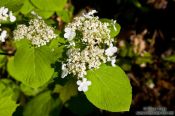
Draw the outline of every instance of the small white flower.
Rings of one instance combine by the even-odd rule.
[[[38,14],[33,11],[31,11],[31,14],[35,16],[39,19],[42,19],[42,17],[38,15]]]
[[[90,18],[88,19],[93,18],[93,15],[98,12],[95,10],[93,10],[85,14],[82,15],[86,18]]]
[[[62,64],[62,71],[61,78],[63,78],[67,76],[68,74],[68,69],[66,68],[66,64]]]
[[[116,20],[111,20],[114,22],[112,24],[115,31],[117,31],[115,24],[116,26]]]
[[[64,38],[67,38],[70,42],[76,35],[75,31],[71,28],[65,28],[64,32],[65,30]]]
[[[12,11],[9,11],[8,8],[2,7],[0,9],[0,20],[7,21],[5,20],[10,19],[10,22],[14,22],[16,19],[16,18],[12,13]]]
[[[1,33],[0,37],[0,41],[3,42],[5,42],[5,38],[7,37],[7,31],[5,30],[4,29]]]
[[[7,15],[8,11],[8,8],[2,7],[0,9],[0,20],[7,20],[8,16],[8,13]]]
[[[111,60],[111,64],[114,68],[116,65],[115,66],[116,61],[116,57],[112,57]]]
[[[88,90],[88,86],[92,85],[91,84],[91,81],[87,81],[87,79],[86,78],[82,78],[82,80],[78,80],[77,83],[77,84],[79,87],[78,86],[78,91],[81,91],[86,92]]]
[[[109,48],[105,50],[105,55],[109,56],[113,56],[117,51],[117,47],[113,47],[113,44],[111,43]]]
[[[17,19],[16,18],[12,13],[11,10],[9,14],[10,20],[12,22],[13,22]]]
[[[71,41],[70,43],[69,41],[69,46],[75,46],[75,42]]]

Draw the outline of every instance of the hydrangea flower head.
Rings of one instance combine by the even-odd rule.
[[[68,24],[65,28],[64,32],[65,30],[64,38],[68,40],[69,44],[68,46],[67,57],[68,58],[63,64],[62,73],[63,77],[67,76],[69,74],[73,74],[73,76],[77,77],[78,81],[77,80],[78,90],[86,92],[91,84],[91,82],[84,77],[87,75],[87,70],[98,69],[102,63],[111,62],[111,65],[114,66],[116,61],[115,59],[116,57],[114,56],[117,51],[117,47],[114,47],[113,44],[114,39],[110,37],[110,30],[109,26],[110,24],[106,22],[101,22],[98,17],[93,15],[98,11],[94,10],[93,10],[88,13],[87,13],[75,18],[73,22]]]
[[[23,25],[25,24],[18,25],[16,30],[14,32],[14,39],[17,40],[25,39],[26,38],[31,41],[31,42],[34,46],[39,47],[45,45],[53,39],[56,38],[56,34],[54,33],[54,29],[46,24],[44,21],[44,20],[38,18],[34,18],[29,21],[29,26]]]

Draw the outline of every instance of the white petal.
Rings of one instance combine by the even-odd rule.
[[[81,85],[82,82],[79,80],[77,81],[77,85]]]
[[[115,64],[116,60],[114,59],[112,61],[111,59],[111,64],[114,68],[116,65]]]
[[[88,86],[85,86],[82,88],[84,93],[85,92],[88,90]]]
[[[87,80],[87,78],[83,78],[83,82],[86,82]]]
[[[64,31],[66,32],[70,32],[71,30],[71,28],[65,28]]]
[[[14,17],[11,11],[9,14],[10,20],[12,22],[14,22],[16,19],[15,15]]]
[[[64,38],[69,38],[69,34],[67,33],[65,33],[64,36]]]
[[[91,85],[91,81],[87,81],[86,83],[88,86]]]
[[[7,31],[5,30],[4,29],[1,33],[0,38],[1,42],[5,42],[5,38],[7,37]]]
[[[78,91],[83,91],[83,89],[80,85],[78,88]]]
[[[62,70],[61,78],[65,78],[68,74],[68,70],[67,69],[63,69],[65,70]]]

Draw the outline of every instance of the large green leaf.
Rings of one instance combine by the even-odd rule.
[[[35,12],[40,16],[45,19],[47,19],[51,17],[54,13],[54,11],[46,11],[38,9],[34,9]]]
[[[24,14],[28,14],[30,12],[34,9],[34,7],[29,0],[25,0],[23,5],[21,9],[20,8],[20,12]]]
[[[89,90],[85,93],[90,102],[96,106],[97,107],[101,109],[110,111],[115,112],[128,111],[130,107],[132,97],[131,86],[129,81],[127,77],[121,68],[117,66],[115,67],[108,66],[106,65],[102,65],[99,69],[91,70],[88,71],[87,76],[88,80],[89,80],[93,83],[91,84],[93,85],[89,86]]]
[[[0,0],[0,7],[4,6],[8,8],[14,12],[19,10],[21,8],[24,1],[25,0]]]
[[[12,96],[7,96],[0,99],[0,105],[1,103],[0,108],[0,116],[12,116],[13,113],[18,105],[17,103],[16,105],[16,101],[12,100],[12,97],[11,99]]]
[[[64,7],[67,1],[68,0],[31,0],[32,3],[38,8],[45,11],[61,11]]]
[[[0,82],[0,116],[12,116],[12,114],[15,110],[18,105],[18,103],[17,105],[15,100],[17,100],[13,98],[17,97],[14,95],[16,95],[14,83],[13,85],[12,81],[5,79],[1,79]]]
[[[17,51],[14,57],[14,61],[13,59],[9,61],[8,67],[9,73],[17,80],[22,82],[22,83],[27,85],[33,88],[37,88],[43,85],[48,82],[51,78],[54,70],[53,69],[51,66],[51,64],[53,61],[52,54],[50,48],[46,46],[36,48],[32,46],[26,42],[25,41],[21,41],[21,44],[17,46]]]
[[[53,114],[55,114],[54,116],[57,116],[62,105],[61,106],[61,102],[60,99],[53,99],[51,95],[51,92],[49,91],[47,91],[35,97],[30,101],[29,102],[26,106],[24,110],[24,116],[53,116]],[[55,111],[57,112],[54,112]]]

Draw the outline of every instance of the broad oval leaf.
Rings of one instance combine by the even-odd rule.
[[[105,65],[102,65],[99,69],[93,70],[89,70],[87,74],[87,77],[92,83],[91,87],[90,85],[88,91],[85,93],[89,101],[97,107],[101,109],[110,111],[115,112],[128,111],[130,107],[132,96],[131,92],[132,94],[131,86],[129,80],[123,71],[119,66],[113,67]]]
[[[13,59],[9,61],[8,67],[9,73],[17,80],[22,82],[22,83],[27,85],[33,88],[37,88],[43,85],[48,82],[51,78],[54,71],[54,70],[51,66],[51,65],[53,61],[52,54],[50,48],[47,46],[36,48],[25,42],[24,41],[18,46],[17,51],[14,57],[14,61]]]

